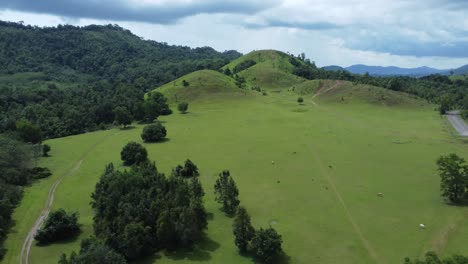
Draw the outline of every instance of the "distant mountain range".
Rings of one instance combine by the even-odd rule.
[[[452,73],[458,75],[468,74],[468,64],[456,69],[437,69],[428,67],[408,68],[403,68],[392,66],[387,67],[377,66],[371,66],[359,64],[357,65],[353,65],[345,68],[335,65],[323,67],[323,69],[335,71],[341,70],[345,70],[355,74],[363,74],[368,73],[375,76],[409,76],[420,77],[429,75],[434,74],[439,74],[448,75]]]

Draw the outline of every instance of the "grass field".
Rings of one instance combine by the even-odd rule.
[[[206,193],[205,206],[211,214],[206,238],[195,252],[162,253],[146,260],[141,263],[185,263],[200,262],[223,263],[253,263],[252,259],[239,255],[234,245],[231,230],[232,220],[222,214],[213,199],[212,187],[219,171],[229,168],[240,190],[240,199],[251,215],[255,227],[273,226],[283,236],[285,253],[290,257],[290,263],[401,263],[404,256],[416,257],[431,249],[444,254],[467,253],[468,227],[463,224],[468,218],[468,208],[445,205],[439,194],[439,180],[435,165],[436,157],[453,151],[468,159],[467,143],[455,137],[450,125],[427,105],[396,105],[392,107],[358,100],[341,103],[333,97],[313,97],[312,93],[304,93],[305,105],[296,104],[297,94],[285,90],[278,93],[237,95],[233,97],[220,94],[192,102],[187,115],[177,113],[161,118],[168,130],[168,142],[144,145],[161,171],[170,172],[171,168],[189,158],[197,164],[201,171],[201,179]],[[41,165],[51,168],[54,175],[27,188],[23,201],[14,213],[15,225],[6,242],[8,253],[2,263],[18,263],[22,242],[44,204],[48,189],[59,176],[65,174],[82,159],[82,164],[75,173],[64,178],[57,191],[53,207],[79,212],[83,231],[79,239],[43,247],[32,246],[31,263],[55,263],[61,253],[79,249],[79,240],[92,234],[92,211],[90,205],[90,195],[106,164],[111,161],[120,166],[119,153],[124,144],[130,141],[140,142],[141,125],[127,130],[116,129],[51,140],[45,143],[52,145],[51,158],[41,159]],[[428,227],[424,230],[417,227],[421,222]],[[376,196],[380,191],[384,197]]]

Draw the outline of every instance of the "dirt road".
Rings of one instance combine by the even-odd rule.
[[[458,111],[447,112],[447,117],[450,122],[456,130],[461,136],[468,136],[468,126],[465,122],[460,116]]]

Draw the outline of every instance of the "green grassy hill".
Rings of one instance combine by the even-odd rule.
[[[329,103],[340,103],[344,104],[355,103],[364,103],[388,106],[411,107],[426,106],[428,103],[420,99],[415,96],[404,93],[369,85],[359,84],[354,84],[351,82],[345,81],[323,80],[309,80],[293,86],[287,89],[300,95],[309,96],[318,101]]]
[[[272,50],[261,50],[259,51],[254,51],[235,60],[223,67],[223,71],[227,68],[234,72],[234,69],[240,64],[247,61],[254,61],[256,64],[237,73],[240,76],[245,78],[248,86],[258,86],[262,89],[279,89],[303,82],[306,80],[293,74],[295,66],[290,62],[291,56],[283,52]],[[298,59],[298,63],[302,63]]]
[[[236,97],[254,94],[249,91],[237,87],[234,79],[219,72],[211,70],[201,70],[186,75],[162,86],[155,89],[154,91],[158,91],[164,94],[168,99],[170,103],[184,102],[190,102],[198,100],[210,100]],[[187,86],[184,86],[184,81],[186,82]]]

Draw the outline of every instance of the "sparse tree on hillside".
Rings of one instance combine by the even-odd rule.
[[[43,157],[47,157],[49,156],[48,152],[52,149],[51,148],[48,144],[44,144],[42,147],[42,149]]]
[[[115,121],[118,125],[122,125],[125,129],[128,124],[129,126],[133,120],[133,118],[131,114],[126,107],[119,106],[121,107],[117,107],[114,109]]]
[[[464,159],[455,154],[450,154],[446,156],[441,156],[437,161],[438,169],[440,174],[441,180],[441,186],[442,196],[454,203],[461,203],[465,197],[467,192],[468,180],[468,166],[466,164]]]
[[[186,102],[182,102],[178,104],[178,109],[181,113],[185,114],[186,113],[188,109],[188,105],[190,105]]]
[[[184,80],[183,81],[183,85],[184,87],[188,87],[190,85],[188,81]]]
[[[147,161],[147,152],[145,148],[142,145],[135,142],[130,142],[122,149],[121,154],[121,158],[126,166],[129,166],[135,164],[139,164],[143,162]]]
[[[231,68],[227,68],[224,70],[224,74],[228,76],[231,76],[232,74],[231,70],[229,69]]]
[[[257,230],[251,242],[251,250],[253,254],[265,263],[271,263],[275,261],[282,252],[282,237],[276,231],[276,230],[270,227],[271,228]]]
[[[184,166],[178,165],[173,169],[172,174],[173,176],[190,177],[194,177],[199,176],[198,168],[191,160],[187,159],[184,164]]]
[[[231,215],[235,213],[237,208],[240,203],[238,196],[239,193],[237,187],[228,170],[223,170],[219,175],[219,177],[216,181],[215,186],[214,184],[215,200],[223,205],[223,210],[226,214]]]
[[[167,115],[172,113],[167,103],[167,98],[166,98],[159,92],[153,92],[149,93],[147,98],[143,106],[145,114],[145,118],[147,122],[151,123],[152,122],[161,115]]]
[[[255,234],[255,230],[251,224],[251,220],[249,215],[244,207],[240,206],[237,210],[236,216],[234,220],[233,227],[233,233],[235,237],[235,244],[241,252],[246,252],[249,244]]]
[[[80,230],[80,228],[77,222],[78,220],[78,215],[75,213],[67,214],[64,209],[58,209],[57,211],[51,212],[46,221],[44,225],[37,233],[34,238],[40,244],[45,244],[65,239],[70,238],[78,234]]]
[[[156,123],[145,126],[141,135],[141,139],[142,138],[144,142],[156,142],[160,141],[166,137],[167,133],[166,129],[160,122],[156,122]]]
[[[302,97],[299,97],[297,100],[298,103],[301,104],[302,104],[304,100],[303,99]]]

